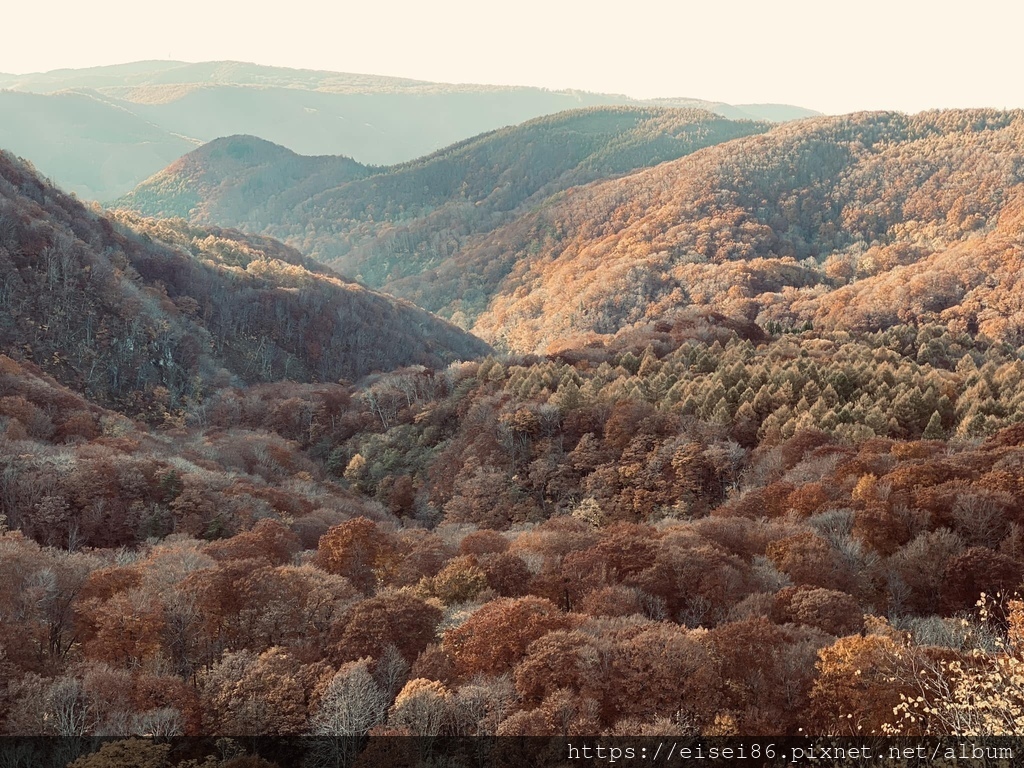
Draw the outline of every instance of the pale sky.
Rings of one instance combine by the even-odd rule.
[[[4,7],[4,41],[0,49],[0,72],[21,73],[168,58],[187,61],[236,60],[270,65],[399,76],[438,81],[540,86],[627,94],[634,97],[683,96],[736,103],[775,102],[796,104],[829,113],[871,109],[917,110],[942,107],[1024,107],[1024,56],[1020,38],[1024,24],[1024,1],[982,0],[955,4],[941,0],[762,0],[629,0],[622,2],[563,0],[366,0],[362,2],[181,0],[151,4],[130,0],[15,2]]]

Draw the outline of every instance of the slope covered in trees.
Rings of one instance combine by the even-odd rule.
[[[27,167],[5,153],[0,158],[0,342],[8,353],[33,362],[97,402],[142,415],[158,405],[176,411],[199,397],[219,380],[262,381],[286,378],[305,381],[334,381],[409,364],[440,365],[455,358],[473,357],[488,350],[482,342],[417,308],[342,279],[277,242],[232,232],[123,216],[116,220],[96,214],[42,181]]]
[[[242,227],[250,231],[266,229],[257,223],[280,218],[280,210],[320,190],[336,188],[374,174],[375,170],[342,156],[326,156],[318,157],[298,155],[283,147],[252,136],[232,136],[210,142],[176,160],[119,201],[118,205],[158,218],[184,218],[199,223]]]
[[[550,312],[556,350],[407,366],[355,381],[287,381],[308,362],[295,340],[324,338],[273,303],[321,293],[323,279],[347,287],[281,244],[190,224],[92,215],[6,158],[0,255],[10,263],[0,296],[13,318],[0,361],[0,584],[0,733],[103,736],[226,735],[255,746],[254,735],[656,735],[675,736],[1019,734],[1024,722],[1024,364],[1015,330],[1020,239],[1020,115],[966,111],[911,117],[864,115],[736,142],[622,180],[574,189],[534,213],[555,226],[520,256],[541,310]],[[154,386],[142,406],[101,389],[66,362],[103,327],[107,294],[137,322],[107,327],[123,356],[157,342],[149,377],[177,358],[173,322],[200,324],[217,366],[200,391],[168,409],[171,383]],[[286,273],[251,318],[224,293],[196,296],[195,262],[226,277]],[[672,241],[690,294],[674,296],[652,280],[647,307],[612,278],[625,263],[659,275],[655,248]],[[577,302],[583,322],[555,313],[555,274],[575,289],[618,291],[599,327]],[[511,301],[511,339],[547,340],[537,317]],[[264,372],[246,351],[260,338],[289,354]],[[607,272],[611,287],[561,268],[561,256]],[[387,741],[354,764],[397,764]],[[74,283],[113,273],[65,308]],[[81,767],[143,748],[123,741]],[[75,253],[92,254],[78,273],[67,266]]]
[[[150,61],[121,65],[20,75],[0,75],[0,112],[10,117],[0,124],[0,146],[28,158],[65,188],[87,198],[106,202],[123,194],[193,146],[219,138],[239,134],[256,135],[307,155],[349,155],[366,164],[390,164],[410,160],[476,134],[572,108],[642,103],[622,96],[571,91],[554,92],[538,88],[435,83],[381,76],[280,68],[237,62],[202,62]],[[666,105],[706,108],[734,119],[793,119],[814,113],[785,105],[753,105],[741,107],[692,99],[671,99]],[[125,126],[145,130],[158,137],[155,144],[142,143],[123,131]],[[163,154],[175,142],[181,146],[177,154]]]
[[[381,516],[374,504],[335,483],[304,449],[309,445],[290,439],[288,422],[304,418],[316,437],[341,434],[348,397],[338,385],[290,385],[286,391],[317,407],[302,415],[280,397],[281,389],[254,389],[248,397],[249,418],[264,419],[282,433],[237,426],[231,430],[186,428],[181,417],[161,422],[158,430],[101,407],[64,386],[32,364],[0,354],[0,520],[42,544],[69,551],[131,547],[174,534],[209,539],[228,537],[253,527],[263,518],[288,519],[293,532],[312,546],[329,527],[354,515]]]
[[[908,115],[871,113],[786,124],[760,135],[726,139],[748,130],[762,134],[765,126],[710,122],[694,113],[596,110],[548,118],[466,142],[429,158],[325,191],[322,176],[252,208],[252,215],[238,221],[239,194],[219,191],[196,215],[218,207],[230,223],[279,235],[324,260],[470,328],[488,340],[521,352],[555,350],[609,337],[634,323],[670,316],[682,306],[710,307],[733,319],[786,328],[816,326],[880,331],[896,323],[939,321],[982,331],[1001,341],[1020,345],[1021,317],[1016,305],[1024,179],[1020,112],[952,111]],[[182,186],[175,174],[161,174],[124,201],[128,205],[159,212],[163,190]],[[610,181],[589,181],[683,154],[707,144],[703,151]]]
[[[276,384],[224,389],[189,410],[179,428],[152,433],[91,405],[29,367],[0,358],[2,509],[14,531],[0,532],[6,590],[0,598],[0,729],[9,734],[159,735],[561,734],[755,735],[1004,732],[1019,726],[1022,605],[1003,599],[976,608],[978,594],[1010,593],[1024,581],[1020,480],[1024,371],[1015,354],[931,327],[931,349],[962,356],[954,366],[917,361],[917,331],[906,327],[857,339],[813,331],[770,337],[694,313],[687,324],[556,358],[494,357],[437,371],[399,370],[361,386]]]
[[[674,159],[715,143],[767,130],[768,123],[733,122],[704,111],[657,108],[606,108],[565,112],[467,140],[414,162],[377,171],[365,178],[343,183],[356,173],[344,158],[304,158],[238,136],[213,143],[194,152],[144,183],[116,204],[151,215],[188,214],[194,221],[233,226],[274,235],[341,271],[387,289],[451,259],[471,235],[489,231],[554,194],[574,186]],[[238,165],[218,161],[228,153],[240,158]],[[252,178],[267,180],[257,187]]]
[[[461,310],[484,338],[523,350],[543,349],[609,335],[632,323],[664,316],[683,305],[712,307],[731,317],[798,328],[808,322],[832,328],[883,329],[897,322],[947,322],[980,329],[1002,341],[1021,344],[1017,281],[1021,255],[1020,228],[1024,189],[1024,116],[1020,112],[948,111],[917,114],[870,113],[785,124],[764,135],[730,142],[625,178],[578,189],[469,245],[427,285],[408,289],[431,293],[422,303],[450,314]]]

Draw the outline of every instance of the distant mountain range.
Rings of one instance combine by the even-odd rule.
[[[442,84],[378,76],[275,68],[235,62],[188,63],[171,61],[151,61],[123,65],[22,75],[0,75],[0,146],[32,161],[40,171],[84,198],[107,201],[118,197],[189,150],[214,139],[237,134],[255,135],[307,155],[346,155],[371,166],[408,161],[474,135],[568,109],[592,106],[648,104],[669,107],[704,108],[731,119],[788,120],[817,114],[809,110],[785,105],[734,105],[693,99],[666,99],[647,103],[616,95],[532,88]]]

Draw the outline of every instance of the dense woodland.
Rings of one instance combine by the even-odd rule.
[[[197,209],[199,217],[271,232],[352,274],[451,319],[502,349],[548,353],[610,337],[626,325],[666,317],[684,306],[710,308],[733,319],[790,329],[806,326],[875,332],[899,323],[950,322],[1014,345],[1024,342],[1018,305],[1024,180],[1024,117],[1018,112],[963,110],[904,115],[884,112],[812,119],[773,127],[700,118],[697,112],[605,109],[546,118],[464,143],[424,160],[323,192],[321,175],[255,208],[241,199],[248,174],[266,173],[255,159],[252,171],[227,173],[232,182]],[[189,185],[176,166],[138,189],[123,203],[156,213],[174,204],[176,189]],[[216,177],[222,164],[203,161],[208,148],[198,151],[193,164]],[[688,156],[612,180],[588,182],[682,155]],[[281,157],[279,174],[284,178],[300,159]]]
[[[275,384],[221,390],[189,414],[183,427],[155,432],[86,404],[32,368],[5,361],[3,509],[7,516],[4,617],[5,730],[10,733],[325,733],[720,734],[895,732],[999,731],[1013,711],[963,710],[963,699],[992,681],[1014,707],[1019,701],[1011,595],[1024,577],[1024,532],[1020,512],[1024,436],[1018,426],[1022,364],[996,348],[966,354],[949,368],[918,363],[900,351],[909,334],[899,329],[858,341],[786,335],[755,344],[707,318],[696,318],[692,328],[652,335],[645,352],[592,349],[578,359],[490,358],[437,371],[409,368],[363,386]],[[903,696],[923,696],[936,711],[915,722],[893,713]],[[975,606],[982,592],[1004,598],[981,614]],[[349,708],[370,714],[352,724]]]
[[[355,327],[314,335],[319,310],[278,320],[311,295],[342,303],[357,295],[404,318],[414,309],[329,274],[274,241],[185,224],[92,214],[6,157],[0,239],[6,352],[0,361],[0,582],[11,586],[0,595],[0,732],[18,735],[580,735],[1015,734],[1021,729],[1024,686],[1024,364],[1016,328],[1021,116],[1002,113],[944,113],[910,117],[871,115],[786,126],[635,175],[576,190],[537,214],[553,222],[572,209],[579,250],[612,266],[661,238],[668,215],[651,201],[716,181],[725,190],[699,199],[703,211],[733,210],[732,225],[702,233],[680,223],[671,236],[726,250],[675,264],[692,269],[691,301],[668,301],[654,281],[649,314],[601,302],[574,283],[581,316],[603,318],[597,327],[551,312],[551,326],[507,308],[511,338],[552,345],[546,354],[497,352],[424,313],[417,338],[440,357],[389,359],[350,374],[350,347],[323,347],[334,368],[320,371],[295,339],[350,337]],[[249,335],[218,331],[229,278],[269,293]],[[108,337],[141,327],[131,347],[67,342],[93,339],[136,294],[143,309]],[[94,355],[105,376],[146,375],[141,401],[103,379],[97,384],[77,355]],[[181,330],[194,335],[196,369],[153,345]],[[550,244],[540,243],[522,273],[535,274],[539,313],[555,281],[536,270]],[[268,369],[245,367],[254,346],[275,338],[281,354]],[[744,283],[738,276],[757,263],[777,283]],[[744,219],[740,205],[754,199],[781,201]],[[780,190],[797,180],[811,192],[789,204]],[[849,196],[829,208],[820,200],[841,187]],[[605,220],[614,189],[623,215]],[[852,199],[875,206],[855,218]],[[641,189],[637,177],[666,180]]]
[[[7,155],[0,155],[0,340],[1,349],[36,363],[92,400],[151,421],[159,409],[174,414],[218,383],[285,379],[334,382],[410,364],[438,365],[486,352],[487,345],[418,308],[345,280],[274,240],[122,215],[115,219],[95,213],[41,181],[29,168]]]
[[[883,330],[895,324],[939,322],[982,331],[986,336],[1020,346],[1019,287],[1024,184],[1024,116],[1021,112],[945,111],[918,114],[870,113],[787,123],[764,135],[725,143],[686,158],[620,179],[579,189],[496,232],[477,247],[466,247],[429,288],[439,293],[424,305],[449,302],[447,312],[461,311],[478,336],[524,351],[543,351],[610,335],[629,323],[661,317],[683,306],[709,307],[734,318],[797,329],[807,323],[836,330]],[[466,290],[477,303],[465,302]]]

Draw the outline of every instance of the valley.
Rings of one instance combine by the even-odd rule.
[[[99,738],[62,763],[97,768],[141,754],[157,766],[201,764],[169,750],[178,737],[232,737],[240,751],[208,752],[207,766],[269,768],[256,737],[320,737],[318,760],[364,764],[397,759],[402,737],[910,737],[1017,733],[1020,726],[1024,561],[1024,111],[985,109],[811,115],[687,103],[565,103],[579,95],[235,65],[149,62],[4,80],[25,124],[43,113],[28,90],[134,103],[124,131],[168,161],[105,208],[78,200],[11,151],[0,154],[0,582],[0,734]],[[474,135],[434,132],[414,109],[394,107],[422,133],[415,158],[310,148],[223,122],[203,144],[178,145],[150,131],[160,108],[232,89],[232,115],[258,90],[287,92],[287,98],[362,97],[469,100]],[[512,114],[510,95],[556,114]],[[497,98],[507,111],[489,115],[474,99]]]

